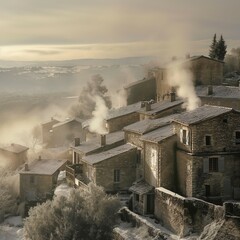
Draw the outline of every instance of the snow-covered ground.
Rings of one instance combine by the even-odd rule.
[[[12,216],[14,217],[9,217],[5,219],[5,221],[1,224],[0,225],[0,240],[24,240],[23,233],[23,227],[22,229],[23,223],[22,218],[19,216]]]

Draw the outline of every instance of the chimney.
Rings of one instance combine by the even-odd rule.
[[[149,101],[145,103],[145,109],[146,111],[150,111],[151,109],[151,102]]]
[[[79,137],[75,137],[74,140],[74,145],[75,147],[80,146],[80,138]]]
[[[213,93],[213,89],[212,85],[209,85],[207,88],[207,95],[212,95]]]
[[[40,154],[38,160],[41,161],[42,159]]]
[[[100,135],[100,142],[101,146],[105,146],[106,144],[106,136],[107,135],[104,134]]]
[[[29,171],[28,163],[25,163],[25,168],[24,169],[25,171]]]
[[[171,92],[170,95],[170,101],[173,102],[176,100],[176,96],[175,92]]]

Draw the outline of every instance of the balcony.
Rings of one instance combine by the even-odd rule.
[[[67,165],[66,168],[66,177],[74,186],[86,188],[88,183],[90,182],[88,178],[86,177],[84,177],[83,170],[83,164],[74,164],[72,165]]]

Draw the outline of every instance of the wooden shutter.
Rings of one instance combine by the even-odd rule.
[[[203,171],[204,173],[208,173],[209,171],[209,159],[207,158],[203,158]]]
[[[224,172],[224,157],[219,157],[218,164],[219,172]]]

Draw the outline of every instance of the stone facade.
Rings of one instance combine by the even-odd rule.
[[[78,121],[73,119],[62,123],[53,125],[52,132],[52,145],[53,147],[62,146],[71,143],[74,139],[76,137],[80,137],[82,140],[84,133],[83,135],[82,123]]]
[[[29,164],[25,164],[25,168],[19,172],[20,178],[20,197],[21,201],[25,201],[28,202],[32,201],[36,202],[45,200],[48,198],[53,196],[53,192],[54,188],[57,184],[58,175],[61,170],[65,170],[66,160],[43,159],[39,158],[39,159],[34,161]]]
[[[138,121],[139,121],[139,113],[135,112],[133,112],[131,113],[117,117],[108,119],[106,121],[108,132],[111,133],[113,132],[122,130],[125,126],[129,125]]]
[[[155,216],[161,221],[162,225],[181,237],[185,236],[192,232],[199,233],[203,231],[204,227],[213,221],[223,219],[224,215],[224,208],[221,206],[217,206],[213,204],[194,198],[185,198],[175,193],[170,191],[163,188],[156,188],[155,191]]]
[[[216,60],[203,56],[193,57],[177,63],[179,68],[188,70],[192,75],[192,80],[195,85],[220,85],[223,80],[223,62]],[[157,100],[160,101],[170,98],[170,93],[176,90],[169,86],[168,81],[169,73],[171,73],[171,63],[168,68],[163,68],[153,69],[152,72],[154,73],[156,80],[157,96]]]
[[[13,170],[15,170],[25,163],[28,159],[28,153],[27,155],[28,148],[17,144],[12,144],[8,147],[2,148],[0,148],[1,166]]]
[[[223,200],[228,199],[239,199],[239,194],[240,180],[239,176],[240,172],[240,145],[236,136],[236,131],[240,131],[240,116],[238,112],[232,111],[199,123],[188,126],[183,125],[179,123],[174,123],[174,128],[178,138],[177,147],[177,162],[178,190],[183,196],[204,198],[210,200],[214,198],[218,198]],[[184,143],[181,140],[181,129],[186,130],[188,141]]]
[[[120,154],[117,156],[106,160],[99,163],[95,165],[96,172],[95,179],[96,184],[104,187],[104,189],[108,192],[114,192],[122,190],[128,190],[128,189],[133,183],[136,179],[136,149],[132,149],[131,151],[124,153]],[[114,170],[119,170],[120,172],[120,181],[118,182],[114,182]]]
[[[175,188],[175,166],[174,168],[175,162],[175,141],[176,143],[175,135],[159,143],[145,142],[144,145],[144,178],[147,183],[155,187],[165,187],[171,190]]]
[[[141,101],[145,101],[153,99],[154,101],[156,98],[156,90],[155,92],[156,86],[156,82],[155,78],[151,77],[146,79],[145,79],[135,82],[124,87],[125,90],[127,95],[127,103],[128,105],[131,104]]]
[[[129,145],[129,150],[121,150],[122,146],[106,151],[100,153],[87,156],[83,157],[80,161],[80,166],[81,170],[76,178],[81,181],[85,184],[92,182],[100,186],[104,187],[105,191],[110,192],[115,192],[119,191],[128,190],[128,189],[136,179],[137,150],[137,149]],[[115,151],[115,149],[119,149],[119,153],[112,156],[108,155],[111,154],[111,151]],[[99,159],[99,154],[101,154],[101,160],[92,163],[92,159]]]

